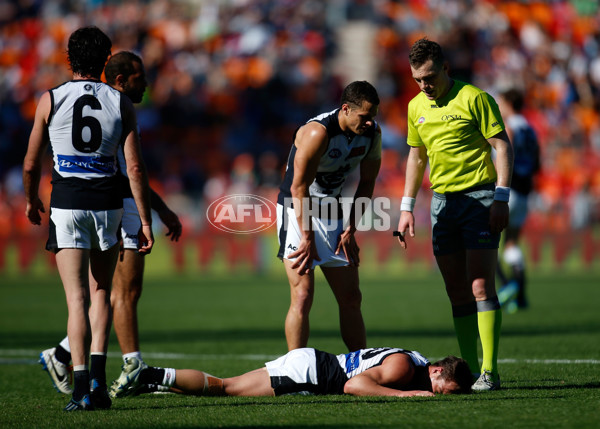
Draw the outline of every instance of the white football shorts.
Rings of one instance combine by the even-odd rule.
[[[288,378],[293,382],[300,385],[312,384],[313,385],[318,385],[315,350],[312,348],[298,348],[290,351],[286,354],[273,361],[266,362],[265,365],[270,377],[277,377]],[[303,394],[307,395],[312,393],[309,391],[298,391],[294,394]]]
[[[312,217],[312,221],[317,251],[321,261],[314,260],[312,268],[317,266],[330,267],[340,267],[347,266],[348,262],[343,252],[337,255],[335,253],[339,238],[344,231],[343,220],[324,220],[316,217]],[[294,209],[290,207],[286,208],[287,214],[284,220],[284,206],[278,203],[277,208],[277,224],[279,244],[279,250],[278,257],[294,261],[296,258],[289,258],[288,255],[296,251],[301,240],[301,234]]]
[[[528,212],[528,196],[515,191],[512,189],[510,190],[509,207],[509,226],[515,228],[521,228],[525,222]]]
[[[141,222],[135,201],[133,198],[123,198],[123,207],[124,211],[121,223],[121,234],[124,249],[138,250],[138,234],[141,226]]]
[[[118,243],[118,231],[124,209],[102,210],[83,210],[51,208],[51,212],[50,216],[51,222],[51,227],[49,244],[51,248],[60,249],[66,248],[89,249],[98,249],[104,251],[109,249]]]

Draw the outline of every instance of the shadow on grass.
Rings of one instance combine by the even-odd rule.
[[[579,389],[595,389],[600,388],[600,382],[587,382],[579,384],[575,383],[554,384],[547,386],[539,385],[540,381],[538,380],[536,385],[532,384],[528,385],[518,383],[517,386],[505,388],[503,387],[502,391],[521,390],[528,390],[530,391],[539,390],[543,391],[548,390],[556,390]],[[560,383],[560,381],[549,381],[555,383]]]
[[[261,397],[257,398],[247,397],[203,397],[199,396],[171,394],[167,395],[144,395],[134,398],[130,405],[122,406],[120,402],[113,410],[126,411],[132,410],[167,409],[209,407],[284,406],[303,406],[307,405],[336,406],[347,404],[379,404],[396,403],[400,401],[409,401],[413,403],[422,403],[446,399],[442,397],[419,397],[405,398],[383,397],[355,397],[347,395],[325,395],[311,396],[304,400],[290,399],[294,396],[280,397]],[[168,403],[161,401],[161,399],[168,399]],[[468,395],[461,395],[462,398]],[[188,401],[195,401],[193,404]],[[163,396],[163,398],[156,397]]]

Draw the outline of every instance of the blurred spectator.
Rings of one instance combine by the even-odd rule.
[[[393,167],[404,165],[407,103],[415,93],[406,60],[409,46],[422,35],[441,42],[451,59],[452,74],[495,94],[515,85],[526,93],[523,113],[542,141],[543,169],[534,197],[544,202],[534,208],[542,226],[551,226],[558,213],[569,213],[566,203],[582,189],[579,176],[590,177],[587,193],[592,202],[600,200],[600,15],[598,2],[558,0],[543,2],[476,0],[367,1],[361,0],[254,0],[185,2],[180,0],[70,1],[56,0],[19,2],[0,0],[0,189],[10,185],[9,170],[21,165],[36,103],[43,91],[68,79],[64,46],[69,33],[83,24],[100,26],[114,41],[113,52],[126,49],[141,53],[152,85],[138,111],[146,159],[152,176],[181,207],[173,206],[176,212],[204,204],[199,200],[228,192],[235,160],[242,154],[252,158],[257,193],[264,191],[263,168],[281,172],[294,130],[307,118],[333,107],[326,104],[337,99],[357,66],[375,76],[374,85],[380,89],[381,103],[378,121],[384,130],[384,150],[391,155],[375,190],[376,195],[394,196],[394,187],[403,180]],[[348,43],[357,27],[373,37],[372,47]],[[268,169],[260,158],[268,151]]]

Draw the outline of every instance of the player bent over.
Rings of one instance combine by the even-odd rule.
[[[285,332],[288,350],[307,346],[310,332],[309,316],[314,297],[316,266],[320,267],[337,301],[342,339],[350,351],[366,347],[366,332],[361,310],[362,295],[359,285],[359,249],[355,236],[357,225],[364,210],[359,201],[371,199],[381,162],[381,129],[375,120],[380,102],[376,89],[367,81],[357,81],[349,84],[343,91],[340,107],[330,112],[314,117],[296,131],[278,197],[277,218],[279,246],[278,257],[283,261],[290,288],[290,305],[285,321]],[[350,205],[348,224],[344,223],[341,196],[347,177],[356,169],[359,173],[359,181]]]

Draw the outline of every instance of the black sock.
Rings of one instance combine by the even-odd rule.
[[[84,395],[89,394],[90,384],[90,375],[88,370],[80,370],[78,371],[74,371],[74,384],[73,399],[76,401],[80,401]]]
[[[100,386],[106,386],[106,365],[107,357],[106,355],[92,354],[90,357],[91,364],[90,367],[90,379],[96,379]]]
[[[153,384],[162,385],[165,373],[165,368],[149,367],[141,371],[139,379],[141,384]]]
[[[70,364],[71,358],[71,353],[63,348],[60,344],[56,347],[55,354],[55,356],[58,361],[68,366]]]

